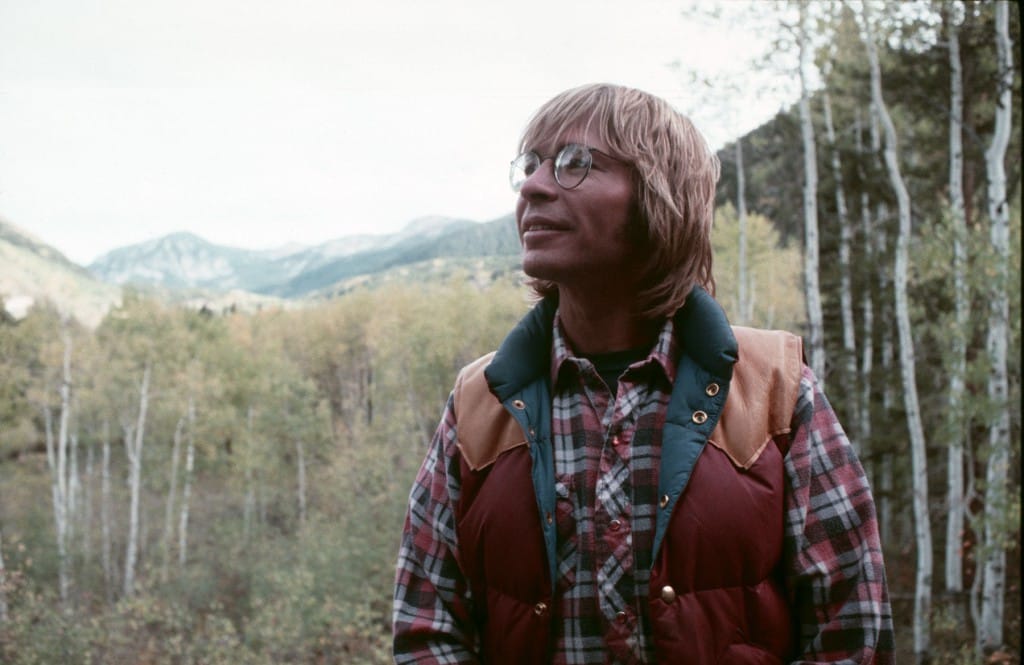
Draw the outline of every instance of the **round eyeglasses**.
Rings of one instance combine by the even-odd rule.
[[[538,169],[545,160],[550,158],[554,160],[554,176],[558,185],[564,189],[571,190],[579,186],[590,172],[593,162],[592,153],[597,153],[616,161],[620,160],[594,148],[582,144],[570,143],[562,147],[554,157],[544,157],[533,151],[524,152],[511,162],[509,177],[511,187],[515,192],[519,192],[527,179]]]

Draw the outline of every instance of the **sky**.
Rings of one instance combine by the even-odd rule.
[[[652,0],[360,0],[0,0],[0,217],[85,266],[109,250],[187,230],[215,243],[252,249],[316,244],[351,235],[396,232],[416,218],[438,215],[485,222],[513,211],[515,196],[508,187],[507,168],[526,120],[542,103],[562,90],[595,81],[635,86],[665,98],[692,118],[714,149],[768,119],[792,98],[792,91],[771,91],[748,63],[768,47],[761,31],[737,27],[743,22],[684,17],[685,1]],[[726,13],[742,5],[725,0]]]

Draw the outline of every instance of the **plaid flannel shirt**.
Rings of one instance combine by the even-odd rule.
[[[563,614],[554,620],[552,663],[570,665],[597,663],[655,663],[646,611],[660,455],[660,437],[679,353],[669,320],[647,360],[635,363],[622,375],[614,401],[589,361],[573,356],[556,320],[552,353],[552,432],[555,449],[558,545],[555,593],[562,595]],[[784,550],[787,590],[800,632],[797,662],[892,663],[894,642],[875,513],[865,475],[835,415],[808,368],[804,367],[793,423],[791,448],[785,459],[786,488]],[[460,469],[451,398],[413,487],[398,560],[394,603],[395,663],[477,663],[477,638],[470,618],[471,594],[454,556],[457,549],[453,508],[460,492]],[[596,523],[606,537],[593,538]]]

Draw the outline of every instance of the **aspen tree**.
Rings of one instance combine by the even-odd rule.
[[[7,578],[3,555],[3,531],[0,527],[0,624],[6,623],[8,619],[7,584]]]
[[[71,581],[69,546],[69,495],[70,485],[68,475],[69,437],[69,425],[71,414],[71,401],[72,379],[71,372],[72,342],[67,319],[62,319],[60,326],[60,335],[63,347],[59,390],[61,409],[56,437],[53,431],[53,413],[44,395],[43,410],[47,461],[51,477],[51,492],[58,559],[58,589],[61,605],[68,610]]]
[[[178,526],[178,561],[179,569],[183,569],[187,561],[187,540],[192,483],[194,474],[195,452],[195,427],[196,419],[194,397],[190,394],[187,407],[188,431],[181,505]]]
[[[898,203],[899,227],[895,253],[894,290],[899,346],[899,358],[913,469],[913,503],[917,557],[914,618],[914,654],[919,661],[925,660],[930,649],[930,630],[932,563],[932,544],[930,519],[928,511],[927,460],[924,434],[917,392],[913,343],[907,300],[908,252],[911,230],[911,201],[898,161],[897,139],[895,128],[882,94],[880,68],[868,2],[863,2],[862,26],[870,70],[872,98],[877,109],[884,133],[884,159]]]
[[[844,395],[854,395],[857,376],[856,359],[856,334],[854,322],[851,269],[850,265],[851,259],[852,229],[848,216],[842,173],[842,166],[833,119],[831,98],[828,88],[828,79],[832,71],[834,54],[830,53],[827,58],[822,69],[826,84],[821,92],[826,135],[834,181],[837,220],[839,227],[840,306],[842,323],[843,371],[841,379]],[[859,455],[864,442],[858,432],[858,436],[850,437],[855,450]],[[859,423],[858,404],[856,400],[851,400],[854,423]]]
[[[957,595],[963,591],[963,576],[962,545],[965,520],[964,472],[964,419],[965,379],[967,363],[967,339],[970,321],[970,306],[967,279],[967,233],[963,187],[964,158],[962,137],[963,129],[963,83],[957,17],[944,14],[946,24],[950,75],[949,158],[949,212],[953,230],[953,253],[952,272],[954,303],[954,316],[947,410],[947,498],[946,550],[944,560],[945,586],[947,591]]]
[[[111,460],[111,449],[109,420],[104,420],[102,436],[101,487],[100,509],[101,529],[101,561],[104,578],[105,594],[109,605],[114,601],[114,584],[115,574],[113,569],[112,546],[112,509],[110,464]]]
[[[812,64],[812,51],[809,10],[807,1],[800,1],[797,34],[799,58],[800,99],[798,103],[803,151],[804,179],[803,190],[804,234],[805,238],[804,261],[804,279],[807,314],[808,343],[811,367],[820,385],[824,388],[826,377],[823,321],[819,272],[819,239],[817,199],[818,181],[816,144],[810,105],[811,94],[809,77]]]
[[[127,598],[134,593],[136,569],[139,551],[141,476],[144,439],[146,421],[149,404],[149,392],[151,372],[151,363],[147,360],[145,364],[139,388],[138,415],[136,423],[124,425],[125,437],[124,443],[129,464],[129,488],[130,492],[129,525],[125,557],[122,594]]]
[[[161,580],[166,582],[168,574],[170,555],[170,546],[173,535],[179,462],[184,428],[187,416],[178,419],[173,436],[169,477],[169,484],[165,508],[164,530],[161,542],[162,557],[161,566]]]
[[[990,366],[987,392],[996,412],[989,427],[984,510],[984,549],[981,623],[978,633],[979,644],[984,651],[990,651],[1002,646],[1006,575],[1006,546],[1004,536],[1008,505],[1008,478],[1010,462],[1010,410],[1007,361],[1009,330],[1009,203],[1007,199],[1005,160],[1011,131],[1013,74],[1012,43],[1009,33],[1009,3],[1004,0],[995,2],[995,33],[998,57],[997,102],[993,138],[985,154],[986,173],[988,181],[987,200],[990,223],[990,242],[995,262],[989,312],[987,347]]]
[[[874,349],[874,304],[871,283],[861,288],[861,314],[862,326],[860,362],[858,369],[860,388],[857,398],[857,435],[865,444],[871,440],[872,432],[872,400]],[[865,265],[875,265],[873,256],[874,250],[873,226],[870,198],[866,188],[862,188],[860,195],[860,223],[863,240],[861,245]],[[866,179],[864,165],[866,157],[863,142],[863,133],[861,111],[859,105],[856,109],[856,141],[857,167],[861,182]]]

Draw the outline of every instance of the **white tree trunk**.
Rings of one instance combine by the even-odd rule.
[[[805,1],[799,4],[800,16],[798,34],[800,60],[799,73],[801,88],[799,111],[803,151],[804,174],[803,203],[805,234],[804,263],[804,279],[808,324],[808,337],[811,366],[822,388],[826,383],[823,320],[819,279],[819,251],[817,198],[818,176],[815,138],[811,114],[808,75],[813,56],[811,43],[808,10]]]
[[[161,544],[162,553],[161,574],[161,580],[166,582],[168,575],[171,542],[173,537],[174,527],[175,508],[180,452],[184,426],[187,418],[183,417],[178,420],[173,437],[168,494],[166,504],[164,529]]]
[[[990,367],[987,395],[997,412],[990,425],[988,441],[989,453],[986,470],[985,507],[984,574],[979,645],[986,651],[996,649],[1003,644],[1004,595],[1006,571],[1006,552],[1005,531],[1009,504],[1008,477],[1010,462],[1010,412],[1007,359],[1009,311],[1009,204],[1006,198],[1006,175],[1004,163],[1011,129],[1013,69],[1011,43],[1008,27],[1009,3],[1002,0],[995,3],[997,53],[999,65],[998,98],[992,142],[985,153],[986,171],[988,182],[987,199],[990,221],[990,240],[995,260],[995,275],[990,305],[987,345]]]
[[[874,306],[870,281],[861,290],[862,341],[859,373],[860,391],[858,396],[857,421],[857,436],[865,447],[870,442],[872,434],[871,406],[874,344]],[[863,240],[864,265],[875,266],[871,207],[870,200],[866,188],[862,188],[860,200],[861,224]],[[858,168],[863,182],[865,176],[863,166],[866,159],[863,146],[860,107],[856,111],[856,147],[858,158]],[[870,469],[872,485],[874,483],[873,468],[877,465],[865,465],[865,469]]]
[[[58,447],[57,467],[58,471],[58,485],[61,499],[59,509],[61,524],[58,536],[60,599],[66,610],[71,609],[66,605],[69,599],[71,582],[70,571],[70,559],[68,548],[70,493],[70,484],[68,476],[69,438],[69,426],[71,414],[71,395],[72,383],[71,370],[72,342],[66,321],[61,324],[64,347],[60,393],[61,399],[61,410],[57,443]]]
[[[93,533],[92,529],[93,515],[93,498],[95,473],[94,468],[94,446],[90,445],[86,447],[85,480],[83,487],[82,538],[83,562],[87,565],[91,563],[93,552]]]
[[[139,392],[139,408],[137,422],[133,428],[126,428],[125,441],[129,463],[129,485],[130,497],[129,528],[126,549],[122,594],[126,597],[131,596],[134,590],[139,541],[139,517],[141,486],[141,473],[145,423],[148,406],[148,396],[151,369],[148,361],[145,366]]]
[[[843,329],[844,369],[842,378],[844,395],[854,395],[857,375],[856,333],[854,321],[851,271],[850,267],[851,255],[852,231],[848,217],[843,182],[841,161],[833,121],[830,97],[827,88],[822,91],[826,134],[830,149],[832,171],[835,182],[835,194],[837,210],[837,220],[840,228],[839,245],[840,294],[841,317]],[[850,400],[853,421],[859,424],[858,405],[857,400]],[[851,443],[857,453],[861,453],[861,436],[853,436]],[[824,74],[827,77],[831,69],[831,61],[826,66]]]
[[[914,653],[919,662],[926,659],[930,648],[930,629],[932,562],[931,530],[928,507],[927,465],[925,441],[917,393],[913,342],[907,300],[908,252],[911,230],[911,214],[910,197],[900,171],[897,154],[896,132],[882,95],[880,69],[867,2],[863,3],[864,38],[871,74],[871,90],[882,124],[885,139],[884,158],[898,203],[899,225],[895,255],[894,291],[900,352],[900,365],[908,430],[910,438],[913,475],[913,502],[917,556],[917,571],[915,589],[914,632]]]
[[[894,399],[894,382],[888,379],[893,376],[894,354],[892,336],[889,332],[892,323],[888,318],[890,313],[884,303],[880,303],[878,311],[883,322],[880,348],[881,362],[881,374],[884,378],[882,389],[882,397],[881,422],[887,422],[893,409]],[[882,542],[892,542],[894,523],[893,506],[895,501],[893,482],[893,453],[889,450],[883,450],[880,456],[880,496],[878,504]],[[879,293],[888,293],[892,281],[884,262],[888,249],[886,226],[890,216],[888,205],[883,199],[877,203],[874,218],[874,226],[873,265],[878,274],[879,282]],[[869,125],[872,154],[878,156],[880,165],[883,161],[881,133],[879,126],[879,114],[877,105],[872,100]]]
[[[300,526],[306,524],[307,508],[306,467],[304,453],[304,448],[302,442],[297,440],[295,443],[297,458],[297,492],[299,516],[299,522]]]
[[[114,597],[114,577],[112,554],[112,517],[111,480],[110,467],[111,453],[109,421],[104,421],[103,431],[102,454],[100,515],[101,523],[101,560],[104,577],[107,601],[112,605]]]
[[[69,436],[69,456],[67,510],[67,531],[66,538],[69,546],[74,543],[78,534],[77,528],[80,517],[80,505],[81,485],[78,466],[78,437],[77,432],[72,432]]]
[[[63,343],[63,353],[61,382],[59,390],[61,401],[61,411],[56,439],[53,432],[52,412],[48,404],[43,404],[47,460],[51,476],[51,493],[55,525],[56,542],[58,557],[58,590],[61,606],[67,612],[71,584],[68,545],[69,498],[68,465],[68,425],[71,413],[71,366],[72,344],[70,334],[66,322],[62,322],[61,336]]]
[[[738,323],[749,326],[753,317],[753,301],[751,291],[751,281],[748,263],[747,212],[745,200],[745,170],[741,138],[737,138],[735,145],[735,156],[737,175],[737,207],[738,229],[738,273],[737,277],[738,289],[737,313],[739,317]]]
[[[6,571],[3,556],[3,546],[2,529],[0,529],[0,624],[8,622],[8,606],[6,590],[7,588],[7,582]]]
[[[951,17],[948,23],[948,38],[951,85],[949,133],[949,183],[950,217],[953,228],[953,272],[955,311],[947,409],[947,430],[949,434],[947,453],[947,520],[945,558],[945,586],[947,591],[958,596],[963,590],[963,572],[962,545],[965,520],[963,451],[964,435],[964,410],[967,340],[970,317],[969,293],[966,278],[967,256],[967,234],[963,188],[963,152],[962,141],[963,95],[962,73],[956,17]]]
[[[255,482],[253,476],[253,437],[252,433],[254,412],[250,405],[247,412],[247,436],[245,456],[245,469],[244,473],[245,481],[245,494],[243,506],[243,537],[246,543],[251,537],[256,508]]]
[[[179,569],[183,570],[187,560],[187,538],[192,481],[194,468],[195,450],[194,434],[195,428],[195,413],[194,400],[190,394],[187,413],[188,423],[188,431],[185,466],[182,495],[178,532],[178,559]]]

